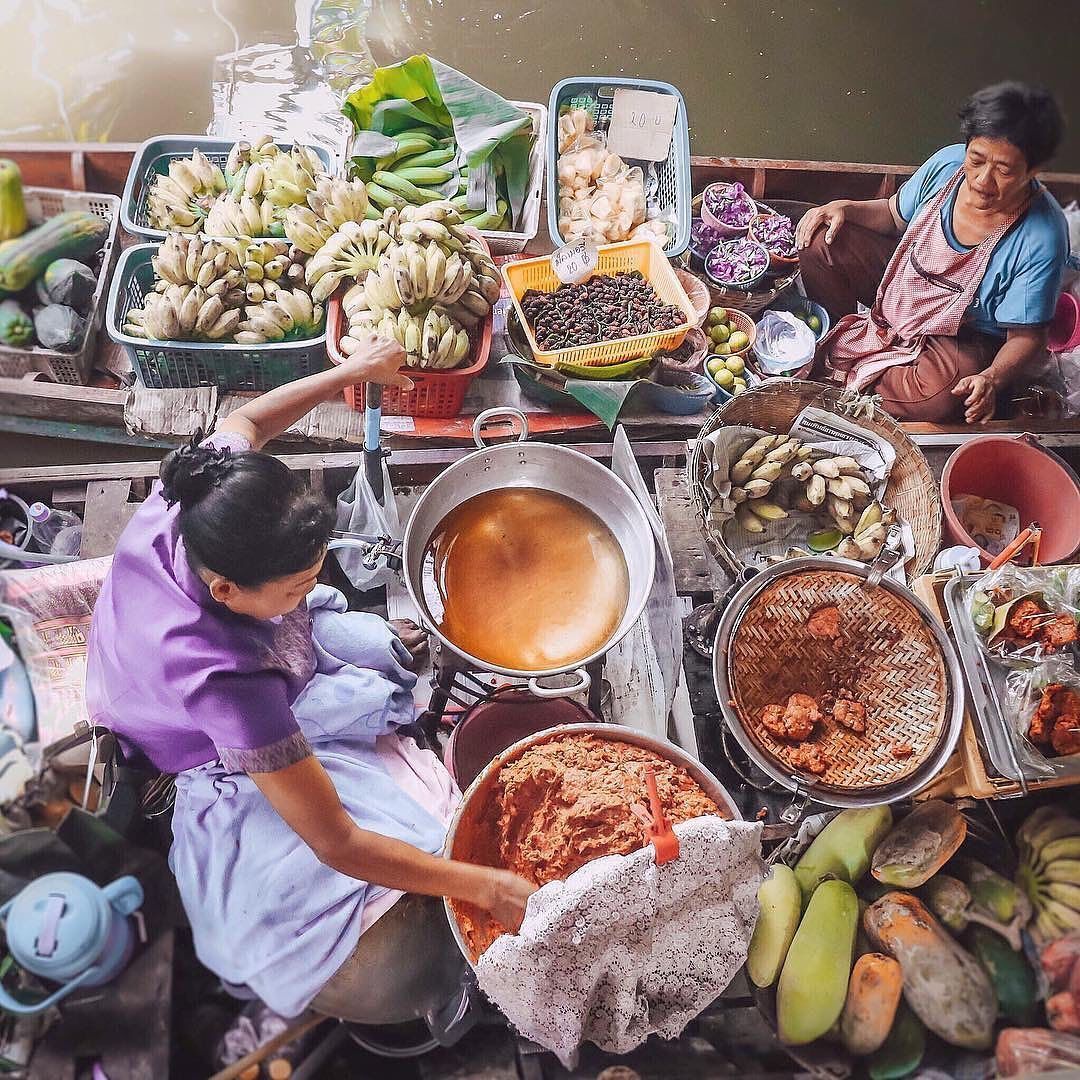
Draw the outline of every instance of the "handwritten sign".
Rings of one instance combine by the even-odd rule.
[[[551,257],[553,270],[563,284],[573,284],[582,281],[595,270],[598,260],[597,248],[586,240],[583,239],[555,251]]]
[[[607,146],[610,151],[624,158],[654,161],[666,160],[669,152],[678,103],[675,96],[628,88],[617,88],[614,93],[612,115],[608,132]]]

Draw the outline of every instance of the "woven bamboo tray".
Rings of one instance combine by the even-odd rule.
[[[812,570],[780,577],[754,598],[737,623],[731,642],[730,664],[733,701],[743,727],[763,753],[778,761],[789,773],[804,772],[796,762],[795,744],[775,738],[759,721],[767,705],[785,703],[790,694],[806,693],[818,700],[823,715],[812,740],[830,764],[818,781],[837,789],[862,792],[902,782],[918,771],[938,748],[947,728],[949,695],[945,665],[939,645],[918,610],[899,595],[867,586],[865,580],[844,571]],[[866,733],[858,735],[833,721],[830,707],[839,696],[858,702],[867,709]],[[814,637],[805,626],[813,611],[833,605],[841,612],[841,637],[835,641]]]
[[[765,277],[767,287],[751,292],[745,290],[723,289],[716,286],[703,274],[693,273],[708,289],[711,301],[710,305],[736,309],[752,317],[760,315],[780,294],[797,280],[800,274],[798,267],[782,276]],[[694,216],[700,215],[702,195],[698,194],[691,203]],[[762,202],[757,202],[759,209],[766,213],[776,212],[773,208]]]
[[[929,571],[941,544],[942,515],[939,488],[924,456],[895,420],[869,400],[829,385],[793,379],[773,379],[730,400],[705,422],[688,463],[688,483],[692,500],[717,559],[730,568],[737,568],[740,562],[721,537],[707,526],[709,502],[704,485],[703,437],[725,425],[745,425],[774,433],[787,432],[798,414],[809,405],[846,417],[887,440],[897,451],[883,500],[910,524],[914,535],[914,554],[905,567],[909,580]]]

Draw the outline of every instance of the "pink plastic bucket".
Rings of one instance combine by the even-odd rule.
[[[1050,351],[1058,353],[1067,352],[1080,347],[1080,301],[1073,293],[1065,292],[1059,297],[1052,322],[1049,328],[1047,346]]]
[[[1066,562],[1080,546],[1080,482],[1074,472],[1062,461],[1036,444],[1031,436],[984,435],[970,440],[956,450],[946,463],[942,476],[942,502],[946,533],[951,543],[979,547],[984,566],[992,561],[993,555],[978,546],[965,530],[952,507],[952,499],[964,495],[974,495],[1011,505],[1019,511],[1021,529],[1036,521],[1043,529],[1038,560],[1044,564]]]

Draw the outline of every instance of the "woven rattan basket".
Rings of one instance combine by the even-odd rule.
[[[786,289],[800,276],[798,268],[781,276],[770,276],[765,279],[765,287],[751,292],[743,290],[723,289],[716,286],[702,274],[693,273],[707,288],[710,296],[710,306],[719,306],[739,310],[752,317],[758,316]],[[699,217],[702,197],[699,193],[692,202],[693,214]],[[766,213],[775,212],[769,205],[759,202],[757,204],[761,211]]]
[[[724,720],[753,761],[775,780],[818,801],[834,805],[863,805],[905,798],[932,780],[956,746],[962,723],[962,677],[954,649],[930,612],[907,589],[888,579],[874,585],[868,568],[845,560],[810,558],[776,564],[741,586],[721,618],[714,649],[714,681]],[[796,693],[812,696],[821,711],[810,735],[802,741],[778,738],[761,721],[766,706],[783,705]],[[843,698],[865,708],[865,731],[855,733],[833,718],[833,705]],[[838,609],[839,635],[833,639],[815,635],[808,624],[811,616],[825,607]],[[824,772],[812,770],[801,755],[811,747],[823,757]]]
[[[745,425],[774,433],[787,432],[798,414],[806,407],[813,406],[846,417],[887,440],[897,452],[884,495],[884,503],[896,510],[901,519],[909,523],[914,535],[914,554],[905,566],[909,580],[930,570],[941,543],[942,515],[939,490],[927,460],[897,422],[868,399],[825,384],[791,379],[773,379],[730,400],[705,422],[688,463],[688,483],[693,503],[717,558],[730,568],[739,569],[740,561],[717,532],[708,527],[709,499],[703,482],[705,465],[701,438],[726,425]]]

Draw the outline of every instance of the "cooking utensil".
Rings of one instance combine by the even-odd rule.
[[[821,557],[787,560],[752,577],[736,591],[722,614],[713,647],[714,684],[724,722],[753,764],[796,796],[783,819],[797,820],[811,799],[832,806],[855,807],[891,802],[912,795],[934,777],[953,752],[961,730],[964,705],[960,666],[954,647],[927,607],[905,588],[883,574],[883,566],[870,567],[848,560]],[[784,704],[792,693],[849,698],[866,707],[866,733],[861,735],[843,728],[829,716],[817,722],[812,740],[830,762],[823,776],[815,776],[799,765],[791,743],[775,738],[759,720],[766,705]],[[834,606],[841,612],[841,636],[836,644],[811,634],[805,623],[816,610]]]
[[[678,838],[674,834],[670,821],[666,817],[658,792],[655,773],[651,766],[646,766],[645,773],[646,786],[649,799],[651,816],[648,827],[648,834],[654,848],[654,856],[656,865],[662,865],[678,858],[680,850]]]
[[[668,741],[615,725],[597,723],[564,725],[534,734],[515,743],[493,759],[467,789],[450,823],[444,849],[447,858],[455,859],[455,839],[462,828],[476,828],[493,805],[492,794],[500,769],[534,745],[569,734],[585,734],[645,748],[683,768],[718,807],[723,817],[728,820],[741,820],[741,815],[734,801],[720,781],[695,758]],[[454,937],[464,957],[475,967],[476,957],[472,956],[449,900],[445,900],[446,911]]]

